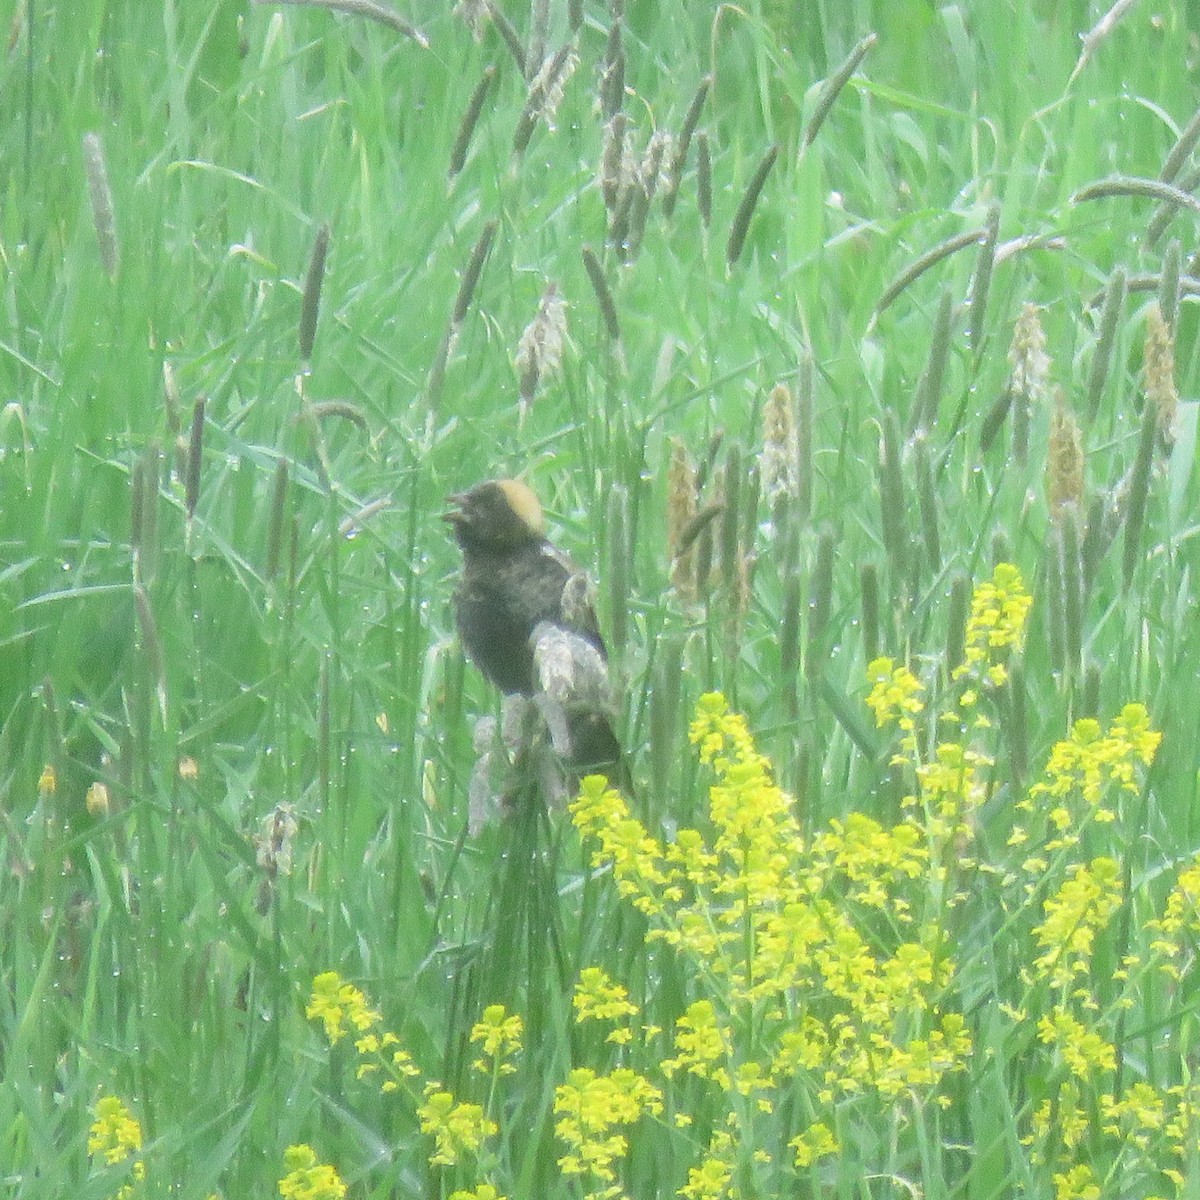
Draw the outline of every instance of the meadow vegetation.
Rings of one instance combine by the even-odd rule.
[[[1200,1098],[1194,1076],[1200,923],[1200,621],[1195,610],[1200,13],[1193,5],[892,0],[704,5],[687,0],[295,3],[0,0],[0,847],[0,1182],[13,1197],[509,1198],[1192,1197],[1200,1174]],[[568,806],[493,801],[506,772],[477,730],[499,701],[461,658],[450,606],[458,555],[440,518],[444,496],[488,477],[521,474],[542,497],[556,541],[594,572],[635,786],[627,797],[590,778]]]

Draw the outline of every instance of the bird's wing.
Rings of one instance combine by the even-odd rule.
[[[596,613],[594,588],[590,579],[569,557],[547,542],[543,548],[543,554],[559,566],[564,575],[561,587],[561,621],[564,626],[582,633],[601,653],[606,653]]]

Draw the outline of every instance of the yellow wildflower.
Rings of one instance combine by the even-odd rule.
[[[905,733],[911,733],[915,726],[914,717],[923,711],[924,704],[920,697],[924,689],[919,679],[905,666],[896,666],[892,658],[883,657],[873,660],[867,667],[868,681],[872,686],[866,702],[875,714],[877,728],[895,723]]]
[[[1094,1030],[1087,1027],[1061,1005],[1057,1005],[1038,1019],[1038,1035],[1043,1044],[1056,1046],[1071,1074],[1086,1080],[1095,1070],[1114,1071],[1116,1064],[1116,1049]]]
[[[1101,1191],[1091,1167],[1085,1164],[1078,1164],[1067,1171],[1053,1175],[1055,1190],[1055,1200],[1099,1200]]]
[[[724,1065],[730,1053],[729,1034],[727,1029],[717,1021],[715,1009],[709,1000],[697,1000],[676,1021],[675,1045],[677,1057],[663,1061],[660,1066],[668,1079],[682,1069],[701,1078],[713,1079],[723,1088],[729,1087],[729,1075]]]
[[[625,1155],[628,1145],[626,1136],[615,1129],[635,1123],[644,1114],[656,1115],[663,1110],[662,1093],[646,1079],[629,1068],[620,1068],[604,1077],[587,1068],[576,1068],[570,1072],[566,1083],[559,1085],[555,1092],[554,1112],[559,1115],[555,1125],[556,1135],[568,1146],[568,1152],[559,1159],[559,1167],[565,1175],[592,1175],[601,1181],[612,1182],[616,1177],[614,1163]]]
[[[335,1044],[345,1035],[348,1026],[363,1034],[382,1019],[380,1013],[370,1008],[363,992],[353,985],[343,981],[338,972],[330,971],[316,976],[313,981],[312,995],[305,1011],[307,1019],[323,1021],[326,1036],[331,1044]]]
[[[346,1194],[347,1189],[334,1167],[319,1162],[313,1149],[304,1143],[287,1147],[284,1156],[284,1163],[288,1173],[278,1183],[279,1194],[286,1200],[341,1200]]]
[[[1089,864],[1075,864],[1070,870],[1067,880],[1045,903],[1045,919],[1033,930],[1035,941],[1045,950],[1033,964],[1057,987],[1067,987],[1076,976],[1088,972],[1096,933],[1105,927],[1122,902],[1123,892],[1119,864],[1109,857],[1098,857]]]
[[[589,1020],[612,1021],[637,1015],[639,1010],[628,998],[627,988],[611,979],[603,969],[598,967],[590,967],[582,969],[574,992],[573,1001],[577,1022],[582,1023]]]
[[[435,1151],[429,1160],[431,1164],[453,1165],[466,1153],[476,1153],[486,1138],[498,1132],[497,1124],[485,1116],[482,1107],[476,1104],[456,1102],[453,1095],[436,1082],[428,1082],[425,1089],[425,1101],[416,1109],[422,1133],[432,1134],[435,1140]]]
[[[106,1165],[117,1165],[140,1151],[142,1144],[141,1125],[118,1096],[104,1096],[99,1099],[94,1108],[94,1121],[90,1128],[87,1147],[88,1153],[93,1159],[100,1157]]]
[[[508,1014],[504,1006],[498,1004],[485,1007],[481,1020],[473,1026],[470,1036],[470,1042],[482,1042],[482,1057],[472,1064],[475,1069],[486,1074],[495,1066],[502,1073],[512,1073],[516,1068],[504,1061],[517,1053],[521,1048],[523,1029],[523,1019],[517,1014]]]
[[[818,1122],[811,1125],[800,1134],[789,1141],[788,1145],[794,1152],[795,1165],[801,1168],[808,1167],[821,1158],[837,1153],[839,1147],[835,1136],[826,1124]]]
[[[973,673],[982,673],[991,684],[998,686],[1007,679],[1007,671],[1002,662],[997,661],[997,653],[1020,646],[1032,600],[1025,588],[1019,571],[1013,564],[1001,563],[995,567],[992,579],[975,586],[967,625],[963,663],[954,669],[954,677],[958,679]]]

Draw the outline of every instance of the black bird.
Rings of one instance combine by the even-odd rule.
[[[588,577],[546,538],[546,523],[540,504],[529,487],[514,479],[486,481],[447,499],[452,508],[445,515],[463,552],[463,570],[455,595],[457,629],[469,660],[505,694],[531,697],[542,709],[554,747],[576,776],[595,771],[623,781],[620,746],[613,731],[606,648],[599,630]]]

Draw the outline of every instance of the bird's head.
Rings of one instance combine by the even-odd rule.
[[[447,497],[451,508],[443,517],[453,527],[456,539],[463,548],[494,550],[512,549],[532,541],[540,541],[546,534],[546,523],[540,504],[531,489],[520,481],[509,479],[485,481],[462,493]]]

